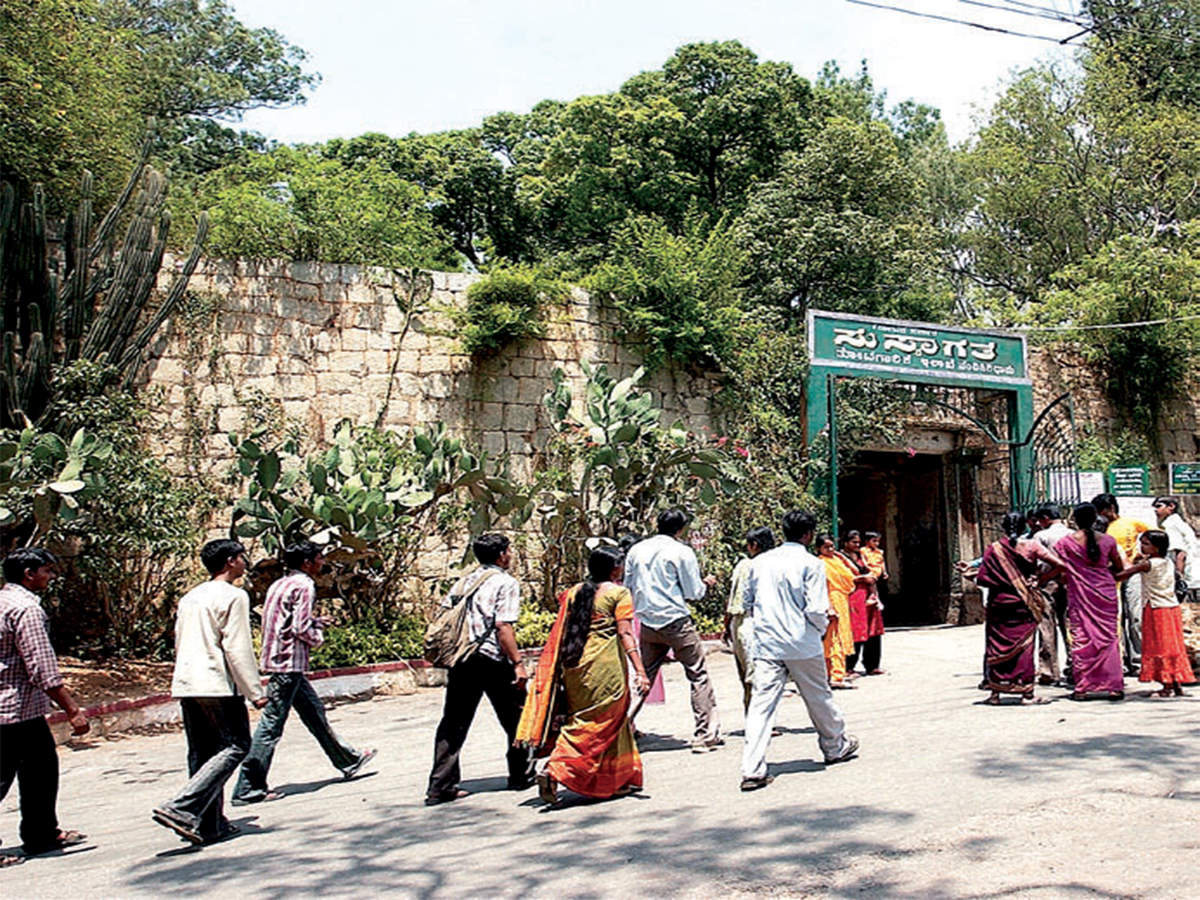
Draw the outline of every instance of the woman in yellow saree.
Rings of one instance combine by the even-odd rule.
[[[622,555],[614,548],[602,547],[592,551],[588,561],[589,579],[559,594],[560,611],[542,652],[515,739],[549,758],[537,779],[541,798],[548,803],[556,802],[558,785],[590,798],[607,798],[641,788],[642,765],[628,717],[630,690],[627,658],[634,667],[636,689],[643,694],[649,687],[633,632],[633,603],[629,590],[617,583],[622,575]]]
[[[833,536],[826,534],[817,536],[814,546],[826,569],[830,609],[830,623],[823,641],[827,665],[827,671],[831,687],[843,688],[852,686],[847,682],[846,657],[853,653],[854,644],[850,618],[849,597],[855,589],[855,574],[836,551]]]

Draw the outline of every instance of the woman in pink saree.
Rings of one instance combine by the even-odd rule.
[[[1096,533],[1092,527],[1097,517],[1096,508],[1090,504],[1081,504],[1072,512],[1077,531],[1060,539],[1054,546],[1055,553],[1064,561],[1068,606],[1068,621],[1072,641],[1071,654],[1074,689],[1071,700],[1087,700],[1091,694],[1102,693],[1110,700],[1123,700],[1123,672],[1117,627],[1119,608],[1116,577],[1123,572],[1124,566],[1116,541],[1109,535]]]

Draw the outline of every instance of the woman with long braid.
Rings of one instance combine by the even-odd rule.
[[[1038,587],[1038,571],[1041,566],[1043,581],[1061,570],[1062,562],[1055,554],[1036,541],[1019,538],[1025,531],[1025,517],[1016,511],[1003,516],[1001,527],[1004,536],[986,548],[977,576],[977,583],[989,589],[986,613],[985,687],[991,691],[987,704],[1000,705],[1002,694],[1017,694],[1023,703],[1045,702],[1034,697],[1035,662],[1034,643],[1038,624],[1044,616],[1046,599]]]
[[[628,661],[634,670],[634,688],[643,695],[649,687],[633,631],[633,602],[629,590],[620,584],[623,557],[616,548],[601,547],[590,552],[587,580],[559,594],[559,615],[542,652],[517,733],[517,740],[550,757],[538,778],[541,798],[548,803],[556,802],[558,784],[589,798],[607,798],[641,788],[642,765],[628,717],[631,694]]]
[[[1115,539],[1107,534],[1098,534],[1092,529],[1097,517],[1096,507],[1085,503],[1076,507],[1072,515],[1076,531],[1059,539],[1053,548],[1065,564],[1069,627],[1072,640],[1071,659],[1074,682],[1073,700],[1086,700],[1098,692],[1111,700],[1123,700],[1123,672],[1117,627],[1119,608],[1116,578],[1125,575],[1123,561]]]

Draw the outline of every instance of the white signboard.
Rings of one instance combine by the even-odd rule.
[[[1094,497],[1106,491],[1104,472],[1100,471],[1079,471],[1079,477],[1080,495],[1083,502],[1088,502]],[[1123,504],[1126,499],[1132,500],[1137,498],[1122,498],[1122,512],[1124,512]]]
[[[1131,518],[1143,522],[1149,529],[1159,529],[1158,521],[1152,505],[1154,496],[1123,496],[1118,498],[1120,517],[1125,518]]]

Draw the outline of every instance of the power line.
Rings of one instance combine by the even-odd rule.
[[[1065,44],[1080,35],[1075,35],[1064,39],[1060,39],[1046,35],[1018,31],[1011,29],[986,24],[969,20],[946,16],[865,0],[845,0],[849,3],[903,13],[911,16],[967,26],[991,32],[1051,42],[1057,44]]]
[[[1037,11],[1030,9],[1017,9],[977,0],[959,0],[959,3],[991,9],[1013,14],[1073,24],[1080,27],[1089,27],[1086,22],[1073,18],[1066,17],[1059,13],[1052,13]]]

